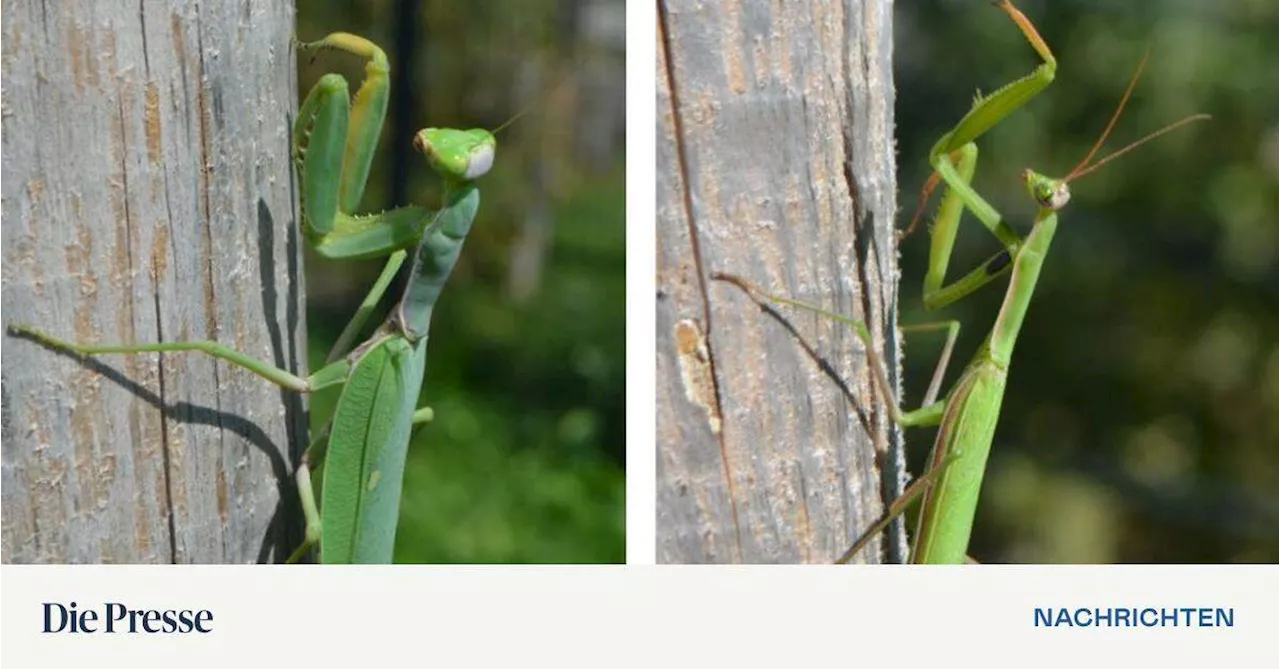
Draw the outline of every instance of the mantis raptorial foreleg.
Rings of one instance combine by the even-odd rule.
[[[318,41],[298,43],[298,48],[306,52],[335,49],[366,58],[365,79],[353,100],[349,95],[347,81],[339,74],[326,74],[315,84],[300,107],[293,134],[294,158],[299,177],[304,229],[317,253],[331,259],[359,259],[385,256],[396,250],[410,248],[420,239],[423,227],[429,220],[431,212],[423,207],[408,206],[368,215],[355,215],[364,191],[371,163],[383,125],[389,92],[389,66],[384,52],[369,40],[346,33],[333,33]]]
[[[976,99],[972,108],[953,129],[937,141],[929,153],[929,162],[934,171],[922,192],[920,207],[902,237],[909,235],[915,229],[926,199],[941,178],[948,188],[931,231],[929,265],[924,284],[924,302],[927,309],[940,308],[961,299],[1004,273],[1023,242],[1022,237],[970,185],[978,157],[978,149],[973,142],[1013,112],[1035,97],[1053,81],[1057,66],[1055,57],[1034,26],[1009,0],[1000,0],[994,4],[1011,18],[1044,62],[1031,73],[986,96]],[[961,210],[968,208],[981,223],[999,239],[1004,249],[952,284],[943,285],[957,232]]]

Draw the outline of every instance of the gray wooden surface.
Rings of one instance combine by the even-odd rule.
[[[29,323],[62,337],[88,342],[143,342],[212,339],[279,366],[305,373],[305,337],[299,246],[289,152],[289,127],[296,105],[292,2],[216,2],[64,3],[57,5],[22,0],[4,3],[3,321]],[[7,334],[3,338],[3,561],[13,563],[205,563],[275,561],[300,538],[295,490],[288,479],[307,432],[303,402],[243,370],[200,354],[109,356],[83,362]]]
[[[891,3],[887,0],[715,3],[668,0],[659,3],[657,166],[658,301],[657,324],[657,558],[660,563],[824,563],[835,559],[879,514],[901,480],[900,441],[872,388],[861,346],[847,327],[785,307],[778,311],[848,385],[849,397],[779,322],[758,308],[738,288],[709,278],[716,270],[738,274],[766,289],[867,320],[897,379],[896,262],[892,233],[896,203],[892,138]],[[899,526],[883,555],[899,561],[906,542]],[[863,557],[875,561],[883,553],[873,550]]]

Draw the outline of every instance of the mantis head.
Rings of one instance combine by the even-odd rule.
[[[1030,169],[1025,169],[1022,175],[1029,194],[1040,208],[1056,211],[1065,206],[1070,200],[1070,190],[1066,179],[1054,179],[1040,174]]]
[[[414,146],[425,155],[433,170],[449,181],[471,181],[485,174],[492,168],[496,146],[496,141],[492,133],[484,129],[461,130],[442,128],[425,128],[414,136]]]
[[[531,104],[491,131],[480,128],[465,130],[442,128],[426,128],[416,134],[413,141],[415,148],[425,154],[431,167],[447,181],[471,181],[484,175],[492,168],[496,146],[495,136],[534,108]]]

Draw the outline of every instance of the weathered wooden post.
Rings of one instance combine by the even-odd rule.
[[[305,334],[297,216],[290,158],[290,126],[296,106],[292,3],[199,2],[71,3],[43,13],[39,2],[7,2],[4,14],[3,323],[29,323],[63,337],[92,342],[214,339],[285,368],[305,373]],[[277,561],[300,537],[291,466],[307,438],[304,401],[236,367],[194,354],[114,356],[82,361],[6,334],[3,340],[3,558],[5,562],[160,563]]]
[[[883,511],[883,500],[894,495],[902,475],[898,430],[891,429],[854,333],[805,312],[781,309],[780,313],[850,385],[848,396],[779,322],[763,313],[736,287],[710,279],[716,270],[740,275],[766,288],[866,320],[897,377],[895,191],[892,132],[891,3],[887,0],[790,3],[783,12],[765,2],[723,5],[667,0],[660,3],[658,83],[658,420],[657,549],[659,562],[831,562]],[[898,560],[906,545],[899,527],[887,554]]]

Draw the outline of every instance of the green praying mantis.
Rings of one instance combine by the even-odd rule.
[[[1030,20],[1008,0],[999,0],[994,4],[1009,16],[1044,62],[1031,73],[978,100],[958,124],[935,143],[928,157],[934,172],[924,187],[916,215],[900,238],[910,235],[930,194],[941,180],[947,187],[930,233],[929,265],[924,281],[924,305],[931,310],[952,304],[1007,273],[1011,273],[1008,289],[991,331],[943,400],[936,399],[961,324],[953,320],[903,330],[944,329],[948,335],[921,409],[901,411],[865,324],[810,304],[769,293],[737,276],[719,272],[712,277],[736,285],[763,308],[770,301],[813,311],[851,326],[865,348],[874,383],[894,422],[905,427],[938,426],[938,432],[926,469],[888,509],[883,518],[862,534],[836,562],[848,562],[918,497],[922,503],[912,546],[911,562],[955,565],[965,561],[986,463],[995,432],[1012,352],[1059,222],[1057,213],[1071,198],[1068,184],[1144,143],[1191,122],[1209,118],[1203,114],[1188,116],[1093,162],[1093,158],[1114,127],[1146,63],[1144,56],[1108,125],[1087,155],[1067,176],[1057,180],[1028,169],[1021,176],[1037,210],[1031,230],[1024,238],[970,185],[978,159],[975,140],[1052,83],[1058,63]],[[1000,241],[1003,249],[950,285],[944,282],[962,210],[967,209]]]
[[[294,474],[306,523],[305,541],[287,560],[299,562],[318,544],[321,563],[391,563],[407,448],[413,426],[432,420],[431,408],[417,408],[426,366],[428,333],[433,309],[456,262],[479,207],[479,190],[474,181],[490,170],[496,149],[495,131],[428,128],[417,133],[413,141],[445,183],[441,209],[407,206],[371,215],[356,215],[385,118],[389,92],[389,63],[383,50],[367,39],[339,31],[317,41],[296,44],[304,53],[333,48],[365,59],[365,79],[352,100],[345,78],[327,73],[306,96],[293,129],[293,157],[298,178],[303,227],[310,244],[322,256],[332,259],[388,258],[380,275],[340,336],[323,368],[305,379],[212,341],[90,345],[65,341],[23,324],[9,330],[53,348],[85,355],[199,351],[235,364],[284,388],[302,393],[340,388],[340,397],[323,430],[314,436]],[[352,346],[400,268],[412,257],[406,286],[387,320],[364,342]],[[318,501],[311,474],[321,468],[320,495]]]

